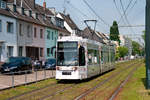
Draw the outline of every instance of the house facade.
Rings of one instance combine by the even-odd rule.
[[[6,1],[4,0],[0,0],[0,62],[2,62],[6,61],[8,57],[13,56],[17,56],[17,40],[16,25],[16,20],[11,13],[10,13],[5,9],[7,8],[6,5]]]
[[[47,27],[45,31],[45,56],[47,59],[50,58],[55,58],[56,56],[55,50],[56,44],[58,37],[58,30],[50,28]]]
[[[33,34],[32,29],[33,31],[33,25],[30,23],[24,21],[18,20],[17,21],[17,28],[18,26],[17,31],[17,35],[18,39],[17,37],[18,52],[18,56],[27,56],[26,52],[27,54],[27,47],[31,45],[33,41],[32,37],[33,39]]]
[[[35,3],[35,0],[0,0],[0,62],[5,62],[8,57],[13,56],[21,56],[30,57],[33,59],[43,60],[50,58],[55,58],[56,56],[56,45],[57,39],[62,37],[63,36],[67,36],[72,34],[67,26],[67,21],[63,21],[66,19],[64,17],[60,18],[55,15],[58,13],[52,11],[51,9],[46,8],[46,2],[43,2],[43,6],[41,6]],[[70,26],[68,26],[72,29],[75,29]]]
[[[36,59],[41,60],[45,59],[45,54],[44,56],[45,49],[44,51],[45,47],[45,32],[44,34],[45,30],[45,27],[35,24],[33,24],[32,33],[33,33],[32,36],[32,43],[29,45],[27,45],[26,52],[26,56],[33,58],[31,59]]]

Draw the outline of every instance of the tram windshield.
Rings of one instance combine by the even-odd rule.
[[[77,42],[58,42],[57,53],[57,66],[78,66],[78,57],[77,46],[78,48]]]

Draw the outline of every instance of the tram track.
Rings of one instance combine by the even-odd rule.
[[[84,93],[85,93],[80,95],[80,97],[75,98],[75,100],[80,100],[83,97],[89,94],[88,93],[89,93],[95,90],[95,89],[101,85],[105,84],[107,82],[114,77],[114,75],[108,78],[109,78],[99,83],[101,83],[95,86],[94,88],[91,88],[91,89],[87,90],[87,92]],[[50,96],[52,100],[53,96],[55,96],[55,95],[65,91],[69,89],[70,89],[76,86],[77,84],[76,85],[73,85],[61,90],[60,90],[57,92],[53,94],[49,94],[49,96],[45,96],[44,98],[38,100],[50,100]],[[129,68],[138,63],[134,63],[128,66],[127,66],[127,68],[125,68],[122,71],[119,71],[118,73],[115,73],[115,75],[120,74],[123,71],[127,70]],[[85,94],[87,94],[85,95]],[[80,98],[81,97],[81,98]]]
[[[76,84],[66,87],[63,89],[56,92],[43,97],[40,99],[38,100],[44,100],[48,98],[58,94],[65,91],[66,90],[73,88],[75,85]]]
[[[13,97],[7,100],[28,100],[26,99],[30,100],[35,100],[34,96],[37,96],[38,93],[39,95],[36,99],[40,100],[44,100],[52,97],[58,94],[65,92],[65,91],[70,89],[79,84],[77,84],[73,83],[75,84],[60,84],[55,83],[51,84],[42,88],[37,89],[23,94]],[[123,71],[124,71],[137,63],[138,62],[133,62],[135,63],[132,63],[128,65],[126,66],[128,67],[123,68],[122,71],[119,71],[115,73],[111,76],[108,78],[104,80],[103,80],[93,88],[86,91],[79,96],[74,99],[76,100],[80,100],[80,99],[85,97],[86,96],[91,92],[95,90],[97,88],[101,86],[106,83],[116,75],[122,72]],[[52,91],[52,90],[56,89],[56,91]],[[47,92],[45,93],[42,92]],[[23,99],[24,97],[25,99]],[[49,92],[50,91],[52,92]]]
[[[116,87],[116,89],[113,94],[112,94],[108,100],[115,100],[115,99],[119,93],[122,88],[124,87],[127,82],[128,82],[129,78],[131,78],[131,77],[135,71],[136,71],[139,66],[138,66],[134,68],[133,68],[124,80],[118,87],[117,89]]]
[[[120,73],[124,72],[128,69],[135,65],[136,65],[140,64],[138,63],[139,64],[135,63],[133,64],[132,64],[122,70],[117,72],[111,76],[101,82],[94,87],[86,91],[85,91],[74,99],[75,100],[84,100],[86,96],[87,96],[92,92],[96,90],[98,88],[99,88],[110,81],[112,79],[114,79],[114,77],[118,76]],[[110,85],[106,87],[106,88],[110,87],[111,83]],[[89,100],[95,100],[93,98]],[[113,81],[115,82],[116,80]],[[104,90],[105,90],[105,89],[104,88]]]

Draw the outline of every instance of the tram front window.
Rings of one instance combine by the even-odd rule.
[[[77,46],[77,42],[60,42],[58,43],[57,56],[57,66],[78,66],[78,57]]]

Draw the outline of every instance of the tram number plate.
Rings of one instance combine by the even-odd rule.
[[[71,72],[62,72],[62,75],[71,75]]]

